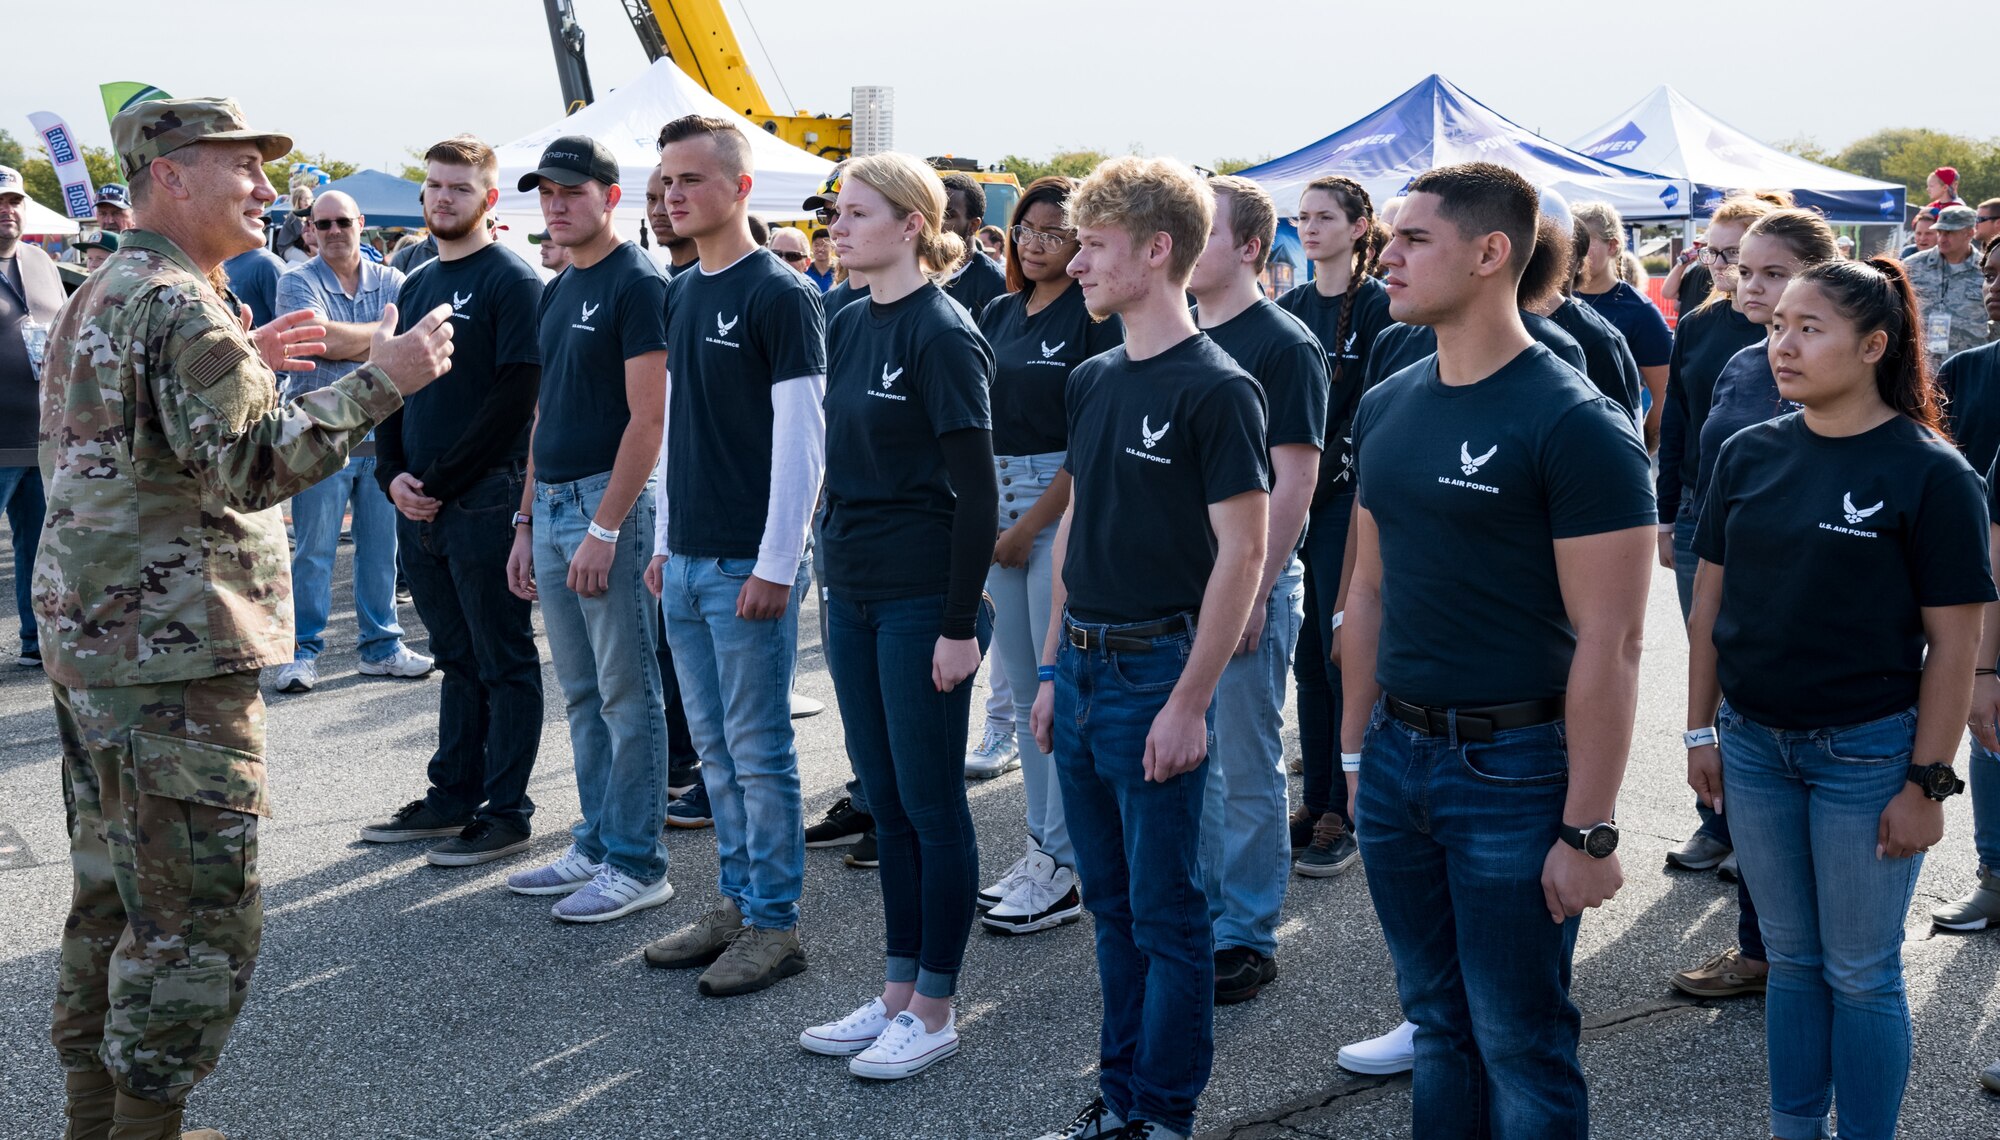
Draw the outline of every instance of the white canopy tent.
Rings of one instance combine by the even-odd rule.
[[[804,217],[801,204],[829,175],[834,164],[786,143],[735,112],[698,85],[668,58],[661,58],[631,82],[578,111],[498,148],[501,190],[497,212],[508,227],[504,237],[534,262],[525,237],[543,228],[537,193],[517,191],[518,178],[537,166],[541,152],[554,138],[582,134],[605,144],[619,160],[622,198],[614,213],[620,233],[635,240],[644,222],[644,196],[647,179],[657,164],[657,137],[663,124],[687,114],[711,115],[734,121],[750,139],[754,164],[751,210],[770,221]]]
[[[31,197],[24,200],[25,214],[22,233],[27,236],[43,236],[47,235],[70,236],[80,233],[80,223],[42,205]]]

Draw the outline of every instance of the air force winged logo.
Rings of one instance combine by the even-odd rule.
[[[882,386],[885,390],[891,388],[903,372],[904,368],[897,368],[892,372],[886,362],[882,371]]]
[[[473,294],[467,294],[461,298],[455,290],[452,297],[452,307],[455,312],[461,311],[473,298]]]
[[[1156,431],[1150,428],[1149,417],[1142,417],[1142,441],[1145,447],[1149,450],[1153,449],[1167,433],[1171,427],[1171,421],[1163,424],[1161,428]]]
[[[716,315],[718,336],[727,337],[740,320],[740,314],[724,323],[719,311]]]
[[[1052,347],[1047,345],[1046,340],[1040,342],[1040,347],[1043,358],[1046,359],[1051,358],[1065,347],[1067,342],[1063,341]]]
[[[1843,496],[1843,512],[1846,523],[1851,526],[1859,524],[1884,508],[1886,500],[1867,508],[1856,508],[1850,492]]]
[[[1472,456],[1469,450],[1469,441],[1464,441],[1461,446],[1460,464],[1462,473],[1467,476],[1471,476],[1477,473],[1494,455],[1497,451],[1497,444],[1490,448],[1483,454],[1476,458]]]
[[[601,306],[584,302],[581,306],[582,320],[586,322],[590,321]]]

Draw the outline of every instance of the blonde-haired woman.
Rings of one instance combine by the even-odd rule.
[[[831,232],[840,262],[868,276],[869,297],[838,312],[828,327],[827,455],[823,558],[828,610],[827,653],[844,724],[846,745],[875,819],[885,916],[886,965],[883,992],[844,1018],[804,1030],[799,1044],[814,1053],[849,1057],[853,1074],[878,1079],[907,1077],[957,1052],[953,999],[977,890],[977,847],[962,778],[973,676],[992,631],[980,594],[993,551],[996,496],[988,400],[993,356],[969,317],[935,285],[936,275],[960,261],[961,239],[940,230],[946,196],[935,172],[914,157],[889,152],[853,160],[846,167]]]

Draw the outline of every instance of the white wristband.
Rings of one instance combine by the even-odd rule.
[[[1344,611],[1338,611],[1332,616],[1330,630],[1337,630],[1341,627],[1344,621]]]
[[[1690,730],[1683,733],[1684,746],[1689,749],[1718,744],[1717,730],[1713,727],[1705,727],[1700,729]]]
[[[1363,754],[1358,752],[1352,753],[1342,752],[1341,757],[1341,765],[1343,772],[1359,772]]]
[[[589,523],[588,532],[591,537],[610,544],[615,544],[619,539],[620,531],[603,528],[593,520]]]

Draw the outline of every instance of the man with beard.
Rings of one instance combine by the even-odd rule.
[[[463,135],[437,143],[425,154],[424,221],[438,244],[439,258],[419,266],[402,286],[403,311],[418,315],[442,305],[451,306],[456,366],[448,381],[407,402],[379,430],[376,479],[396,507],[399,546],[413,597],[443,676],[437,746],[429,763],[429,789],[385,821],[362,828],[362,840],[389,843],[442,838],[425,855],[433,865],[470,867],[526,848],[533,805],[526,791],[538,748],[543,709],[542,680],[528,602],[509,591],[504,570],[512,535],[500,522],[522,497],[528,440],[541,374],[535,316],[542,288],[539,276],[517,255],[497,242],[486,217],[498,198],[496,155],[478,138]]]
[[[675,231],[665,201],[664,183],[657,165],[648,178],[645,204],[647,221],[654,241],[668,258],[670,274],[676,274],[690,267],[698,258],[695,241],[679,236]]]

